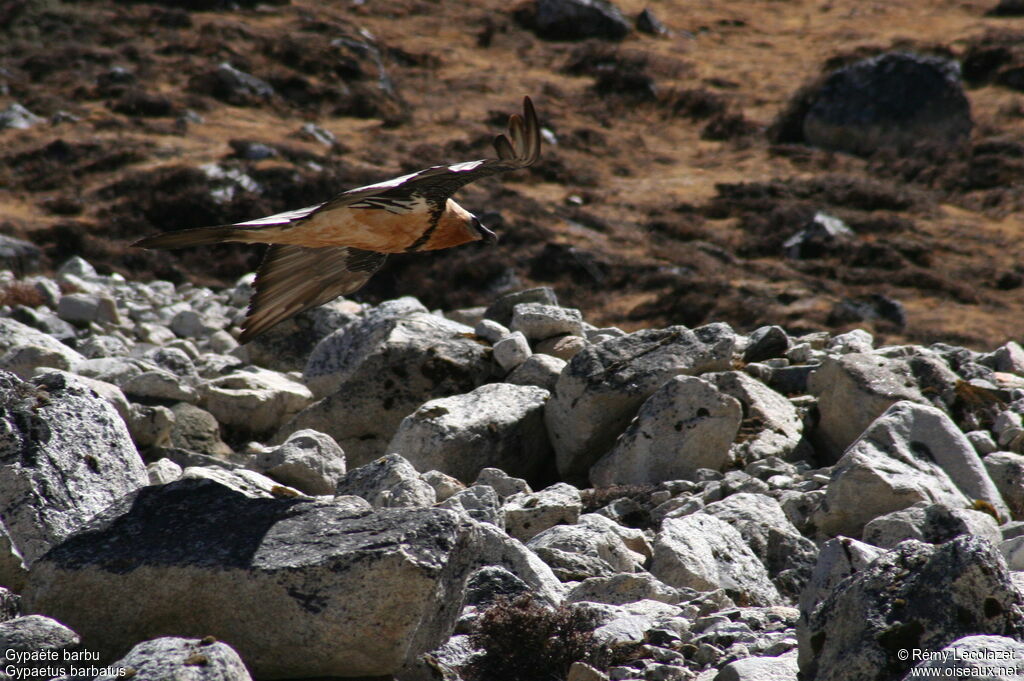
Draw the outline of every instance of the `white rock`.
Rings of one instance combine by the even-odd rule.
[[[984,456],[992,453],[998,451],[998,446],[989,431],[975,430],[964,434],[980,456]]]
[[[575,336],[584,336],[581,312],[577,309],[534,303],[522,303],[514,306],[510,330],[514,331],[521,331],[529,340],[540,341],[556,336],[568,334]]]
[[[552,458],[543,419],[544,407],[550,393],[533,386],[519,386],[503,383],[492,383],[480,387],[469,393],[428,401],[402,421],[387,448],[388,452],[399,452],[420,470],[436,469],[467,483],[475,479],[483,468],[496,467],[514,476],[531,479],[539,475]]]
[[[537,353],[530,356],[506,377],[505,382],[520,385],[531,385],[543,388],[553,392],[559,376],[566,365],[566,361],[550,355]]]
[[[993,353],[994,365],[996,371],[1013,373],[1019,376],[1024,376],[1024,350],[1018,342],[1014,341],[1009,341],[998,349]]]
[[[98,277],[98,273],[92,265],[82,258],[78,256],[73,256],[61,264],[56,273],[58,280],[63,276],[67,275],[71,275],[86,279],[94,279]]]
[[[998,525],[991,515],[983,512],[964,508],[951,508],[938,504],[919,503],[911,507],[876,517],[865,525],[862,538],[867,543],[886,549],[893,548],[900,542],[911,539],[933,543],[942,543],[959,534],[974,534],[998,545],[1003,538]]]
[[[493,345],[494,360],[506,371],[510,371],[519,366],[529,358],[532,352],[525,336],[521,332],[517,331],[503,337]]]
[[[860,353],[868,353],[872,351],[874,342],[873,335],[862,329],[856,329],[849,332],[836,335],[829,340],[826,345],[826,349],[835,353],[841,354]]]
[[[630,484],[654,484],[668,480],[691,478],[697,469],[723,470],[731,461],[730,447],[737,434],[743,415],[739,401],[722,393],[712,384],[700,378],[688,376],[676,376],[670,378],[643,403],[636,418],[619,438],[610,452],[596,462],[590,470],[590,483],[596,487]]]
[[[279,437],[300,428],[311,428],[331,435],[345,451],[350,467],[369,462],[387,452],[387,446],[402,420],[430,399],[466,393],[491,380],[495,370],[489,347],[473,339],[470,328],[426,313],[416,312],[395,316],[381,305],[365,318],[333,333],[321,341],[310,356],[304,375],[307,385],[320,400],[308,407],[283,428]]]
[[[14,357],[11,352],[23,347],[32,346],[45,349],[65,358],[59,362],[73,368],[86,359],[81,354],[47,334],[28,326],[8,317],[0,317],[0,356],[7,356]]]
[[[220,315],[208,313],[201,313],[193,309],[186,309],[177,313],[170,321],[169,327],[178,337],[193,338],[206,338],[219,331],[223,330],[230,323],[228,319]]]
[[[535,493],[519,493],[509,496],[504,502],[505,526],[509,535],[525,543],[541,532],[553,526],[561,524],[573,525],[578,521],[582,507],[582,502],[578,489],[565,483],[557,483]]]
[[[758,433],[747,436],[742,443],[735,445],[736,455],[749,462],[773,456],[785,459],[794,453],[803,436],[803,421],[791,401],[745,373],[731,371],[704,375],[704,379],[713,383],[721,392],[738,400],[743,407],[744,418],[759,425]]]
[[[94,322],[101,324],[121,324],[121,318],[114,300],[108,295],[84,293],[70,293],[62,296],[58,304],[57,313],[59,318],[74,324],[85,325]]]
[[[565,335],[552,337],[536,343],[535,348],[537,353],[545,354],[562,360],[567,362],[590,345],[583,337],[576,335]]]
[[[422,479],[414,467],[404,458],[396,454],[390,454],[372,462],[348,471],[347,475],[337,484],[336,495],[354,495],[364,498],[375,507],[412,507],[433,505],[436,501],[436,495],[433,488]]]
[[[505,530],[505,514],[498,496],[492,488],[486,485],[473,485],[452,495],[447,499],[437,504],[438,508],[446,508],[457,512],[475,521],[492,524],[500,529]]]
[[[982,459],[988,473],[993,482],[1007,504],[1012,518],[1017,519],[1024,519],[1024,455],[1008,452],[993,452]]]
[[[307,498],[299,491],[279,484],[274,480],[254,471],[240,468],[228,470],[219,466],[187,466],[182,473],[180,480],[206,480],[215,482],[234,491],[251,498]]]
[[[638,573],[622,573],[609,577],[595,577],[587,579],[572,587],[566,595],[566,600],[570,602],[588,601],[616,605],[631,603],[645,599],[669,603],[678,603],[681,597],[678,590],[665,584],[649,573],[640,572]]]
[[[148,483],[148,477],[123,420],[110,404],[96,395],[87,385],[65,374],[51,372],[26,384],[7,372],[0,374],[0,402],[7,406],[0,418],[0,427],[6,435],[5,455],[0,461],[0,514],[13,544],[29,565],[51,547],[78,529],[95,514],[118,498]]]
[[[781,603],[781,599],[764,566],[743,540],[739,532],[728,524],[712,516],[700,512],[680,518],[666,518],[655,540],[651,573],[669,585],[707,591],[722,589],[739,605],[775,605]]]
[[[183,470],[179,465],[167,458],[162,458],[150,464],[146,467],[150,485],[159,485],[173,482],[181,478]]]
[[[421,474],[421,479],[428,483],[434,490],[438,502],[442,502],[459,492],[466,489],[466,485],[455,478],[439,471],[434,470],[430,470]]]
[[[1019,536],[1003,541],[997,542],[999,546],[1000,551],[1005,559],[1010,570],[1019,571],[1024,571],[1024,536]]]
[[[27,380],[39,369],[71,370],[75,361],[73,351],[69,352],[61,349],[37,345],[24,345],[8,350],[0,359],[0,369],[12,372],[20,378]]]
[[[967,508],[973,499],[981,499],[993,505],[1001,515],[1009,516],[1008,511],[970,443],[944,413],[934,407],[904,401],[893,405],[868,428],[834,467],[823,505],[815,516],[816,526],[829,537],[839,534],[858,537],[868,521],[883,514],[908,507],[920,501],[943,504],[953,508]]]
[[[26,677],[38,676],[43,677],[51,675],[45,673],[46,669],[60,669],[59,665],[37,664],[48,659],[61,660],[69,653],[79,648],[81,640],[78,634],[57,620],[38,614],[33,614],[14,618],[0,623],[0,645],[5,651],[5,657],[8,662],[18,659],[14,653],[22,653],[22,657],[20,663],[10,665],[7,669],[17,669]]]
[[[481,319],[474,327],[473,332],[484,339],[493,344],[498,342],[502,338],[510,334],[509,329],[503,325],[491,319]]]
[[[923,678],[970,678],[990,680],[1010,679],[1024,675],[1024,643],[1005,636],[981,635],[973,635],[960,638],[939,650],[927,651],[934,654],[929,658],[920,662],[904,677],[902,681],[912,681]],[[1001,669],[1010,669],[1009,673],[1004,673]]]
[[[787,584],[787,594],[796,596],[804,583],[798,576],[802,570],[807,575],[817,560],[818,550],[814,543],[801,535],[788,519],[780,504],[773,498],[764,494],[740,492],[704,506],[703,512],[726,522],[739,531],[745,542],[765,566],[777,585]],[[778,579],[788,571],[790,575],[787,579]]]
[[[191,402],[197,401],[198,397],[196,390],[167,370],[154,367],[149,370],[135,375],[119,384],[126,395],[144,399],[158,399]]]
[[[131,402],[129,416],[125,421],[132,438],[136,445],[141,448],[156,447],[166,447],[170,445],[171,432],[176,420],[173,410],[160,405],[145,405]]]
[[[293,487],[307,494],[316,495],[334,494],[337,484],[346,475],[346,464],[344,452],[330,436],[313,430],[295,431],[282,445],[258,453],[253,468],[284,485]]]
[[[219,423],[253,433],[263,433],[272,432],[312,402],[314,396],[306,386],[281,373],[255,367],[248,367],[226,376],[206,381],[200,385],[201,405],[215,416]]]
[[[716,677],[714,681],[798,681],[798,675],[797,654],[793,652],[776,657],[751,657],[733,661],[723,667]]]
[[[545,411],[547,428],[556,452],[559,474],[569,482],[582,480],[593,463],[610,449],[616,437],[625,429],[644,401],[667,380],[676,375],[728,369],[736,337],[726,325],[709,325],[692,331],[683,327],[641,331],[589,347],[575,356],[559,377],[555,391]]]
[[[532,492],[529,484],[523,479],[510,476],[502,470],[497,468],[488,467],[481,470],[474,484],[485,484],[491,486],[502,499],[506,498],[521,492],[528,494]]]
[[[835,358],[829,356],[808,377],[809,392],[817,396],[820,420],[814,434],[833,461],[837,460],[851,443],[859,437],[867,427],[887,409],[898,401],[908,400],[922,404],[928,403],[917,387],[917,383],[905,361],[886,358],[876,354],[852,353]]]
[[[641,568],[646,560],[646,556],[630,549],[625,543],[620,535],[616,523],[606,518],[593,514],[583,514],[576,525],[556,525],[536,535],[526,543],[527,547],[537,552],[544,549],[553,549],[597,559],[605,564],[614,572],[633,572]]]
[[[835,588],[838,584],[852,574],[862,571],[874,560],[886,552],[882,549],[847,537],[839,537],[826,541],[822,546],[807,585],[798,599],[802,622],[806,620],[820,602],[824,600]]]

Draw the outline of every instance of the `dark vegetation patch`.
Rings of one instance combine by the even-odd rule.
[[[472,637],[474,645],[485,652],[461,671],[469,681],[488,681],[501,678],[506,681],[550,681],[554,679],[565,679],[573,662],[583,661],[599,668],[606,668],[610,654],[597,641],[592,632],[598,623],[593,616],[578,608],[563,605],[553,609],[541,605],[528,594],[512,599],[502,597],[481,616]]]

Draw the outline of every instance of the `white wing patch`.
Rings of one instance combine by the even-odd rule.
[[[302,208],[256,219],[250,221],[234,223],[239,226],[283,225],[306,217],[324,204],[320,203],[315,205]]]
[[[387,189],[398,187],[408,180],[422,173],[423,171],[413,173],[394,178],[378,183],[356,188],[346,191],[345,194],[361,192],[366,190]]]
[[[486,161],[482,160],[477,160],[475,161],[465,162],[449,166],[447,169],[453,172],[464,172],[473,170]]]

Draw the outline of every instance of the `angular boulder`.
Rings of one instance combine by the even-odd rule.
[[[415,662],[419,655],[440,645],[451,634],[459,610],[464,582],[483,560],[498,561],[534,587],[545,574],[516,557],[512,540],[495,538],[496,528],[460,519],[459,514],[443,509],[387,509],[375,511],[322,499],[252,497],[210,480],[184,480],[146,489],[125,497],[36,563],[23,598],[28,612],[45,612],[74,628],[82,636],[83,646],[109,660],[124,654],[139,641],[158,636],[215,637],[237,650],[256,678],[393,675]]]
[[[731,329],[723,324],[712,324],[692,330],[679,325],[660,330],[644,330],[588,347],[574,356],[560,376],[545,411],[545,418],[550,438],[556,453],[558,470],[563,479],[572,483],[584,481],[591,465],[612,447],[616,438],[624,431],[643,403],[666,381],[676,375],[691,375],[728,369],[736,339]]]
[[[80,528],[87,520],[113,502],[148,483],[146,471],[122,418],[112,406],[84,383],[67,374],[52,371],[30,382],[23,382],[10,373],[0,373],[0,500],[0,514],[11,541],[29,565],[52,546]]]
[[[405,418],[387,447],[387,451],[401,454],[420,470],[434,469],[450,475],[467,484],[473,482],[484,468],[498,468],[513,476],[535,481],[552,460],[552,452],[544,422],[544,407],[549,397],[547,390],[533,386],[520,386],[504,383],[486,384],[466,394],[431,400]]]

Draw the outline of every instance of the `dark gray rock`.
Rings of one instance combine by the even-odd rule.
[[[665,26],[649,7],[641,11],[636,18],[635,24],[638,31],[652,35],[661,36],[669,35],[670,31]]]
[[[534,303],[558,306],[557,298],[552,288],[548,287],[540,287],[509,293],[499,298],[484,311],[484,318],[495,321],[507,328],[511,322],[515,306],[519,304]]]
[[[528,584],[505,568],[497,566],[484,566],[474,572],[467,581],[464,599],[464,605],[474,605],[480,607],[487,607],[493,604],[499,598],[512,598],[529,592],[531,588]]]
[[[792,344],[785,330],[778,326],[762,326],[750,334],[748,343],[743,355],[743,362],[758,362],[768,359],[782,357]]]
[[[211,480],[185,480],[144,489],[119,501],[34,565],[24,597],[27,611],[48,612],[81,633],[84,647],[110,658],[122,655],[138,641],[161,635],[213,636],[231,643],[257,678],[392,675],[448,638],[458,616],[465,579],[483,564],[500,564],[536,588],[539,572],[518,570],[510,551],[515,543],[505,537],[497,547],[492,530],[443,509],[388,509],[370,512],[364,506],[286,496],[275,498],[242,494]]]
[[[907,151],[921,144],[950,145],[965,142],[973,126],[969,101],[963,89],[958,64],[938,57],[892,52],[860,61],[833,72],[813,96],[803,123],[803,135],[808,144],[829,149],[867,155],[881,149]]]
[[[224,102],[238,106],[254,106],[275,96],[274,88],[266,81],[240,70],[225,62],[214,69],[195,76],[188,82],[191,91],[212,96]]]
[[[798,628],[801,677],[821,681],[878,681],[902,677],[916,662],[909,659],[909,650],[937,650],[968,634],[989,634],[1020,639],[1024,634],[1024,595],[1015,587],[1006,564],[996,547],[977,537],[962,535],[938,546],[914,541],[904,542],[837,586],[810,614],[802,612],[808,623]]]
[[[31,242],[0,234],[0,269],[9,269],[19,276],[23,276],[38,271],[43,252],[40,248]],[[0,121],[0,128],[4,127]]]
[[[550,40],[581,40],[591,38],[598,38],[610,40],[622,40],[630,31],[630,25],[616,6],[606,0],[536,0],[534,4],[517,12],[517,17],[521,23],[536,32],[538,36]]]

